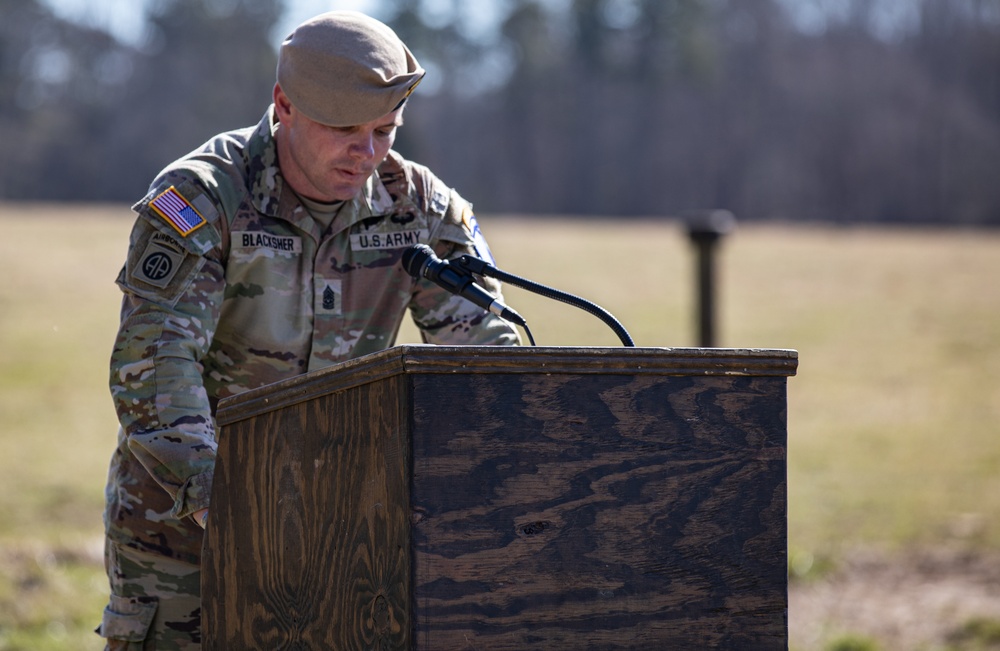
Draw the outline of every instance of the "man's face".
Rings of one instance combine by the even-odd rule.
[[[358,195],[373,172],[384,159],[393,145],[397,128],[402,125],[402,107],[368,123],[349,127],[332,127],[311,120],[296,109],[277,85],[274,94],[275,109],[279,120],[278,141],[279,163],[283,176],[296,192],[308,198],[324,202],[349,200]]]

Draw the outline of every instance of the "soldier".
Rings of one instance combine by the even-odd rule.
[[[386,25],[356,12],[328,12],[301,24],[281,45],[272,105],[257,126],[220,135],[162,170],[138,204],[127,259],[117,281],[124,293],[120,327],[112,356],[110,384],[121,427],[110,467],[106,496],[106,564],[112,593],[99,630],[109,649],[200,649],[200,553],[208,514],[216,448],[214,410],[219,399],[391,346],[407,309],[428,343],[518,345],[520,336],[511,324],[425,281],[412,280],[398,264],[403,250],[413,243],[428,243],[442,259],[469,253],[490,258],[469,203],[423,167],[402,158],[391,149],[408,97],[425,73],[407,48]],[[481,281],[496,294],[500,287],[488,279]]]

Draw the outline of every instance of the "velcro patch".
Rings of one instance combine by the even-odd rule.
[[[232,247],[236,249],[243,248],[262,248],[287,253],[299,254],[302,250],[301,238],[297,236],[280,235],[257,231],[234,231],[231,236]]]
[[[484,237],[473,212],[470,207],[466,207],[463,212],[462,219],[472,234],[474,247],[478,256],[479,257],[492,265],[495,265],[495,261],[488,245]]]
[[[342,280],[338,279],[323,279],[317,278],[315,284],[316,297],[315,306],[315,312],[316,316],[338,316],[342,315]]]
[[[351,234],[350,238],[352,251],[396,249],[401,248],[428,241],[429,232],[426,228],[416,230]]]
[[[149,202],[149,206],[178,232],[185,237],[208,222],[172,185],[169,188]]]
[[[148,284],[162,289],[166,287],[175,276],[186,254],[155,239],[150,241],[139,260],[137,268],[133,270],[133,277]]]
[[[436,187],[429,201],[431,211],[437,214],[444,214],[448,208],[450,201],[450,197],[449,193],[444,191],[440,188]]]

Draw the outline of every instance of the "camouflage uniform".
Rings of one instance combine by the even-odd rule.
[[[164,170],[138,205],[127,261],[117,280],[124,293],[120,327],[111,362],[111,389],[121,426],[109,473],[105,518],[112,599],[99,632],[109,638],[109,648],[141,648],[156,609],[156,595],[188,594],[197,587],[203,532],[189,515],[208,506],[216,450],[214,409],[219,399],[391,346],[407,308],[427,343],[515,345],[520,342],[515,328],[500,318],[423,280],[414,281],[398,264],[403,250],[412,243],[429,243],[442,258],[472,253],[489,256],[469,204],[427,170],[391,152],[359,197],[345,203],[326,232],[283,180],[278,169],[273,106],[256,127],[220,135]],[[181,630],[187,643],[159,641],[158,649],[199,648],[199,612],[190,612],[165,627]],[[500,288],[487,278],[483,283],[497,294]],[[127,577],[122,565],[140,569]],[[144,589],[158,583],[160,592]]]

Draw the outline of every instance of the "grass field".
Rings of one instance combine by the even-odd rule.
[[[961,549],[965,554],[988,555],[1000,550],[1000,295],[1000,233],[891,230],[743,225],[720,249],[720,344],[727,347],[794,348],[800,352],[799,374],[789,380],[789,552],[793,580],[820,582],[859,549],[875,549],[891,558],[904,558],[916,550]],[[106,599],[101,559],[101,514],[106,466],[114,441],[115,419],[106,388],[106,367],[117,319],[118,292],[113,281],[124,255],[131,216],[125,206],[48,206],[0,204],[0,555],[0,651],[101,649],[93,630]],[[640,346],[693,346],[693,257],[681,227],[669,221],[536,219],[486,216],[480,219],[502,269],[595,300],[620,319]],[[508,287],[506,301],[527,318],[539,345],[619,345],[616,337],[602,322],[580,310]],[[792,649],[891,649],[892,641],[849,638],[835,630]]]

